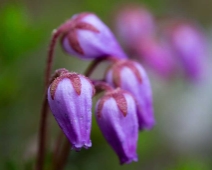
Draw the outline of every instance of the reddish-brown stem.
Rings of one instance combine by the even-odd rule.
[[[92,81],[94,85],[96,90],[96,94],[103,91],[110,91],[114,89],[114,88],[107,83],[102,81],[98,81],[94,80],[95,81]]]
[[[43,164],[45,156],[45,149],[46,135],[46,131],[48,111],[48,106],[47,97],[46,94],[43,100],[43,103],[41,111],[40,125],[39,130],[38,149],[37,159],[36,166],[36,170],[43,170]],[[47,91],[49,84],[51,71],[52,67],[54,50],[57,40],[61,34],[66,32],[71,25],[71,21],[68,20],[67,22],[63,24],[57,29],[53,31],[53,33],[52,38],[50,43],[49,48],[46,65],[45,76],[45,91],[43,92],[47,93]]]
[[[57,165],[56,164],[59,154],[61,147],[61,145],[60,145],[64,137],[64,135],[62,131],[60,131],[59,136],[58,134],[57,141],[56,142],[54,151],[53,156],[53,165]]]
[[[59,37],[61,33],[60,29],[57,29],[53,31],[52,39],[51,39],[49,47],[48,55],[46,64],[45,79],[45,88],[47,88],[49,84],[49,81],[52,67],[53,59],[54,55],[53,57],[55,47],[57,40]]]
[[[45,145],[46,141],[47,125],[48,105],[47,98],[47,91],[49,83],[50,76],[51,70],[52,65],[54,48],[57,40],[60,34],[60,31],[57,30],[53,32],[53,34],[52,39],[50,44],[49,49],[46,66],[45,77],[45,97],[44,97],[42,106],[40,119],[38,143],[38,150],[36,166],[36,170],[43,170],[43,166],[45,155],[45,150],[46,146]]]
[[[66,22],[59,27],[57,29],[53,30],[52,36],[49,47],[48,52],[47,60],[46,64],[45,77],[45,87],[47,88],[49,84],[49,82],[52,66],[54,55],[54,51],[56,43],[58,39],[61,35],[65,35],[70,29],[72,25],[72,20],[67,20]]]
[[[70,143],[69,141],[66,137],[61,151],[61,155],[60,153],[57,160],[55,163],[55,164],[53,168],[55,169],[53,170],[63,170],[66,164],[66,160],[67,161],[70,150],[70,146],[71,148]]]
[[[46,94],[43,100],[42,108],[41,113],[39,133],[38,150],[36,166],[36,170],[43,170],[44,155],[45,151],[46,128],[48,108],[47,96]]]
[[[86,70],[84,74],[85,76],[90,77],[91,75],[98,65],[104,61],[108,61],[115,62],[118,60],[114,57],[108,56],[104,57],[100,57],[99,59],[96,59],[90,63],[90,64]]]
[[[46,145],[45,147],[46,139],[46,134],[47,128],[46,130],[47,122],[48,108],[47,95],[47,91],[49,83],[51,70],[53,58],[54,49],[56,44],[56,42],[61,32],[58,30],[53,31],[53,35],[50,44],[47,59],[45,74],[45,98],[44,96],[41,112],[39,129],[38,146],[38,150],[36,166],[36,170],[43,170],[43,164],[45,156],[45,151]]]
[[[62,168],[64,168],[68,155],[70,148],[70,143],[66,138],[66,141],[63,147],[61,155],[58,158],[58,153],[60,149],[61,143],[60,139],[58,139],[57,140],[58,142],[56,143],[55,148],[54,157],[53,155],[54,166],[53,166],[55,170],[58,169],[62,170]],[[100,57],[100,58],[93,61],[91,63],[86,70],[84,74],[85,76],[90,77],[93,72],[100,63],[107,60],[109,61],[116,62],[117,60],[116,58],[109,56],[107,57]],[[104,88],[104,90],[110,90],[113,88],[111,87],[105,83],[105,85],[102,84],[102,87],[100,88],[100,83],[95,82],[99,88],[99,91],[101,88],[101,92]],[[62,131],[59,133],[61,133]],[[60,134],[59,137],[60,138]],[[54,159],[55,158],[57,159]],[[61,159],[62,158],[64,159]]]

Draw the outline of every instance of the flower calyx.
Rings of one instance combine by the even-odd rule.
[[[113,70],[113,82],[115,86],[120,87],[121,85],[121,72],[124,67],[127,67],[128,68],[133,72],[137,79],[139,83],[142,83],[142,78],[140,73],[139,72],[138,68],[136,67],[134,62],[130,60],[119,60],[113,64],[108,70]]]
[[[103,97],[100,101],[98,106],[97,109],[97,115],[99,119],[101,116],[101,112],[105,102],[111,98],[113,98],[115,101],[119,109],[124,116],[128,115],[127,114],[127,112],[128,108],[126,99],[124,95],[124,93],[128,93],[124,91],[119,88],[116,88],[116,89],[108,91]]]
[[[55,78],[51,85],[50,84],[50,88],[51,98],[54,100],[55,93],[58,85],[63,79],[68,78],[71,82],[76,93],[79,95],[81,94],[81,81],[79,75],[80,74],[75,73],[71,72],[73,73],[67,72],[69,73],[64,73],[59,76],[60,77]]]
[[[94,26],[93,25],[83,21],[81,21],[83,18],[92,13],[84,12],[86,13],[83,13],[79,14],[74,17],[69,21],[67,21],[68,24],[67,29],[64,25],[64,29],[66,30],[61,39],[61,42],[63,42],[64,38],[67,37],[68,37],[69,43],[72,48],[78,53],[82,55],[84,54],[84,52],[80,45],[77,35],[77,29],[86,30],[93,31],[91,32],[99,33],[100,31]]]

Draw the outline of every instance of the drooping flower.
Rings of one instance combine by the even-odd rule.
[[[111,31],[95,14],[91,13],[81,13],[73,16],[67,23],[68,26],[63,27],[66,28],[64,32],[63,36],[61,40],[62,46],[66,52],[70,54],[71,55],[77,56],[83,59],[93,59],[105,56],[115,56],[119,58],[127,58],[127,57],[121,48],[119,44]]]
[[[120,160],[120,164],[129,163],[133,161],[137,161],[137,156],[136,152],[138,136],[138,122],[136,114],[136,104],[133,97],[128,93],[120,89],[116,89],[106,93],[97,103],[96,108],[95,114],[96,116],[97,122],[104,136],[113,149],[117,154]]]
[[[164,34],[168,41],[171,48],[172,48],[176,55],[176,58],[181,62],[179,62],[188,78],[195,81],[201,80],[203,78],[206,64],[205,62],[207,53],[206,46],[206,41],[205,37],[199,27],[194,24],[184,21],[176,20],[171,22],[167,22],[166,26],[164,30]]]
[[[142,66],[138,63],[134,61],[128,60],[120,60],[114,64],[108,70],[105,78],[107,82],[113,86],[122,88],[123,89],[129,92],[135,97],[137,104],[137,115],[139,124],[139,128],[140,130],[145,129],[149,130],[153,127],[155,123],[153,107],[153,103],[152,92],[149,80],[147,75],[145,71]]]
[[[116,19],[116,27],[117,33],[122,41],[126,48],[133,49],[140,40],[146,37],[152,36],[154,34],[155,30],[155,23],[154,18],[150,11],[145,7],[143,6],[129,5],[124,8],[121,8],[117,14]]]
[[[141,40],[140,41],[136,46],[135,52],[137,57],[147,66],[155,72],[155,73],[164,78],[167,79],[171,78],[176,72],[176,63],[175,58],[173,52],[169,47],[166,42],[160,40],[153,37],[148,37]]]
[[[93,87],[91,83],[87,78],[82,75],[75,73],[63,73],[58,77],[54,79],[50,86],[48,90],[48,100],[50,108],[58,124],[72,145],[72,148],[78,150],[83,147],[88,148],[92,145],[90,138],[91,124],[91,120],[92,112],[91,114],[92,103]]]

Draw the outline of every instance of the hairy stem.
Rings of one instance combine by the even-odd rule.
[[[61,33],[60,29],[57,29],[53,31],[52,38],[50,42],[48,53],[46,64],[45,79],[45,88],[47,88],[49,84],[49,81],[52,67],[54,54],[54,51],[57,40],[59,37]]]
[[[41,112],[41,116],[40,121],[39,132],[38,149],[37,159],[36,166],[36,170],[43,170],[43,165],[45,152],[46,136],[46,130],[47,132],[46,127],[47,120],[46,117],[47,119],[48,108],[47,95],[45,95],[45,98],[44,96]]]
[[[55,164],[56,166],[57,159],[59,159],[58,156],[59,158],[59,153],[61,149],[61,145],[60,145],[63,140],[64,136],[63,132],[61,130],[59,134],[60,135],[58,135],[55,147],[53,155],[53,168]]]
[[[94,85],[96,90],[96,94],[97,94],[103,91],[110,91],[114,89],[114,88],[107,83],[103,81],[100,81],[94,80],[92,81]]]
[[[58,159],[57,158],[56,162],[54,162],[54,170],[63,170],[66,164],[70,150],[70,146],[71,148],[69,140],[65,137],[65,140],[61,150],[61,153],[57,155]]]
[[[46,135],[47,134],[46,129],[47,124],[48,108],[47,96],[45,94],[44,100],[43,98],[43,103],[41,111],[40,125],[39,130],[38,149],[37,159],[36,166],[36,170],[43,170],[43,164],[45,155],[45,151]],[[53,32],[52,38],[50,42],[47,58],[46,64],[45,77],[45,91],[43,92],[47,93],[48,88],[50,81],[50,75],[51,73],[54,56],[54,51],[56,43],[61,34],[65,34],[69,29],[71,25],[71,21],[69,20],[63,24],[57,29],[56,28]]]
[[[108,56],[104,56],[106,57],[101,57],[96,59],[92,61],[86,70],[84,74],[85,76],[90,77],[93,72],[99,64],[105,61],[117,62],[116,61],[118,60],[114,57]]]
[[[54,156],[52,156],[58,160],[53,159],[53,164],[56,169],[55,170],[58,168],[61,170],[64,168],[69,152],[70,148],[70,143],[67,138],[66,141],[64,145],[63,146],[62,152],[60,156],[58,158],[58,151],[56,152],[54,152]],[[86,70],[84,74],[85,76],[90,77],[91,75],[98,65],[104,61],[108,61],[108,60],[112,62],[116,62],[117,60],[116,58],[109,56],[105,57],[101,57],[98,59],[96,59],[90,63],[90,64]],[[60,135],[59,134],[57,141],[57,142],[55,146],[55,150],[59,150],[57,149],[61,147]],[[101,87],[104,89],[106,88],[108,90],[112,88],[113,87],[108,87],[107,83],[106,85],[102,85]],[[100,85],[100,84],[96,86],[100,87]],[[60,133],[63,133],[61,130]],[[63,158],[63,160],[60,159]],[[98,84],[97,81],[96,83]]]
[[[36,166],[36,170],[43,170],[43,166],[45,155],[45,151],[46,145],[45,147],[46,139],[47,130],[46,128],[47,124],[48,106],[47,95],[47,91],[49,83],[51,71],[51,69],[53,61],[53,55],[56,42],[60,34],[60,31],[56,30],[52,32],[54,33],[53,34],[52,39],[50,43],[47,59],[46,65],[45,76],[45,97],[43,98],[43,102],[40,117],[39,133],[38,142],[38,150]]]

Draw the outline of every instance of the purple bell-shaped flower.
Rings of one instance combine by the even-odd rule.
[[[125,7],[120,9],[117,14],[116,19],[116,26],[117,34],[119,35],[120,39],[127,48],[133,50],[138,42],[144,38],[147,37],[151,36],[156,33],[155,32],[155,27],[156,29],[154,18],[151,12],[145,7],[143,6],[129,5]]]
[[[90,137],[92,114],[91,110],[92,106],[93,86],[89,80],[82,75],[75,73],[69,73],[65,72],[65,73],[54,79],[50,86],[48,90],[48,100],[50,108],[58,124],[72,145],[72,148],[78,150],[83,147],[87,148],[91,147],[92,143],[91,142]]]
[[[77,56],[84,59],[92,59],[101,57],[106,56],[115,56],[119,58],[127,58],[127,57],[121,48],[119,44],[111,31],[95,14],[91,13],[82,13],[74,15],[67,23],[67,26],[63,26],[68,28],[68,30],[63,31],[65,32],[61,40],[62,46],[65,50],[65,51],[71,55]]]
[[[119,89],[112,90],[108,92],[97,102],[95,114],[96,116],[97,122],[103,134],[107,141],[118,155],[121,164],[128,163],[138,160],[136,152],[138,136],[138,122],[136,114],[136,104],[134,99],[131,94],[118,88]]]
[[[175,75],[176,71],[176,63],[175,58],[173,52],[169,47],[166,42],[165,42],[153,37],[148,37],[144,39],[143,39],[137,44],[137,48],[136,51],[137,55],[142,61],[145,64],[149,67],[157,74],[166,79],[169,79]]]
[[[200,80],[204,77],[206,65],[206,59],[207,53],[206,46],[206,39],[203,33],[199,27],[194,24],[185,21],[175,20],[176,21],[171,21],[167,23],[167,25],[164,30],[165,37],[166,37],[168,41],[170,46],[173,50],[175,53],[178,60],[184,71],[186,76],[191,80],[196,81]]]
[[[133,95],[136,100],[137,104],[137,114],[139,125],[139,129],[141,130],[145,129],[150,130],[155,125],[155,121],[153,107],[153,103],[152,92],[149,80],[147,75],[145,71],[142,66],[138,63],[134,61],[126,60],[120,60],[114,64],[109,68],[105,78],[107,82],[113,86],[122,88],[123,89],[129,92]]]

